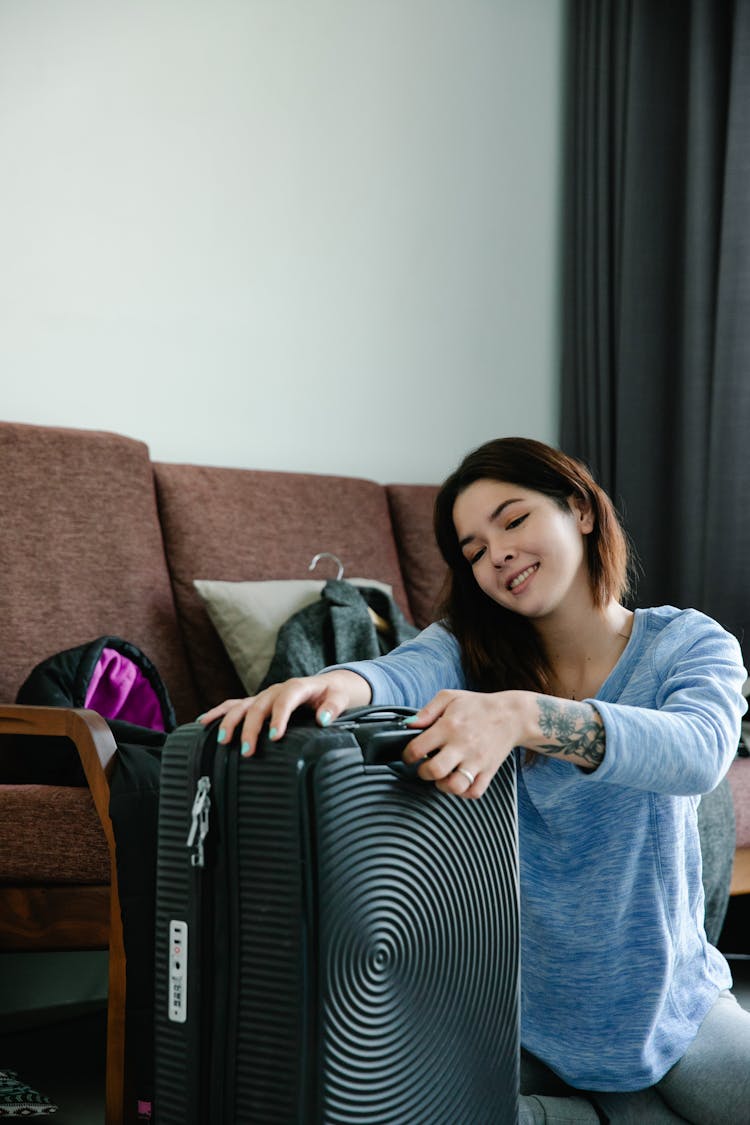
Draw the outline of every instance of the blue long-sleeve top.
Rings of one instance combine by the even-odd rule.
[[[561,760],[540,756],[518,770],[521,908],[522,1043],[574,1087],[596,1090],[637,1090],[654,1084],[684,1053],[720,991],[732,985],[726,959],[706,940],[700,850],[696,813],[701,794],[712,790],[726,773],[736,751],[745,701],[740,692],[746,676],[737,641],[713,620],[697,611],[663,607],[635,611],[632,633],[623,654],[591,703],[601,715],[605,730],[605,758],[593,773]],[[467,688],[457,641],[438,623],[382,658],[346,665],[371,683],[373,703],[421,707],[443,688]]]

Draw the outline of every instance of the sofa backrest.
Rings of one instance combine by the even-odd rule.
[[[341,558],[346,577],[372,578],[391,585],[398,605],[420,626],[429,623],[444,569],[432,537],[433,485],[382,485],[351,477],[152,463],[145,443],[112,433],[0,422],[0,701],[11,702],[31,669],[49,655],[108,634],[120,636],[144,649],[164,678],[181,722],[221,699],[245,692],[193,586],[194,577],[235,581],[335,577],[335,565],[324,559],[312,575],[308,568],[313,555],[327,551]]]
[[[204,708],[227,698],[246,694],[193,586],[194,579],[234,582],[336,577],[336,566],[324,559],[312,575],[308,568],[314,555],[327,551],[339,558],[344,567],[344,577],[364,577],[391,584],[396,602],[410,615],[384,486],[362,479],[315,474],[235,469],[159,463],[154,466],[162,529],[186,648]]]
[[[152,470],[147,447],[140,441],[107,433],[0,422],[0,700],[12,703],[22,682],[34,666],[49,655],[105,635],[117,635],[139,646],[153,661],[165,681],[179,715],[195,714],[195,695],[180,636],[158,518]]]
[[[423,628],[436,619],[439,600],[447,570],[435,540],[433,526],[433,508],[438,489],[438,485],[395,484],[386,486],[392,523],[409,603],[415,624]]]

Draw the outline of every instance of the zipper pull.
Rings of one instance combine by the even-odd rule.
[[[210,777],[204,776],[198,779],[195,796],[191,812],[191,824],[186,843],[187,848],[196,849],[190,858],[193,866],[204,867],[204,841],[209,829],[210,798],[209,793],[211,786]],[[196,844],[196,834],[198,839]]]

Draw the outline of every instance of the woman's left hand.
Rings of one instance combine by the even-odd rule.
[[[522,742],[525,728],[524,714],[528,692],[506,691],[488,694],[466,691],[442,690],[408,722],[410,727],[423,729],[423,733],[410,741],[403,754],[403,760],[410,764],[420,763],[418,774],[423,780],[431,780],[442,792],[469,798],[478,798],[487,790],[493,776],[514,748]]]

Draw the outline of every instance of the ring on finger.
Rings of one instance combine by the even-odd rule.
[[[470,786],[474,785],[475,779],[475,775],[470,771],[464,767],[458,766],[455,771],[462,774],[468,781]]]

